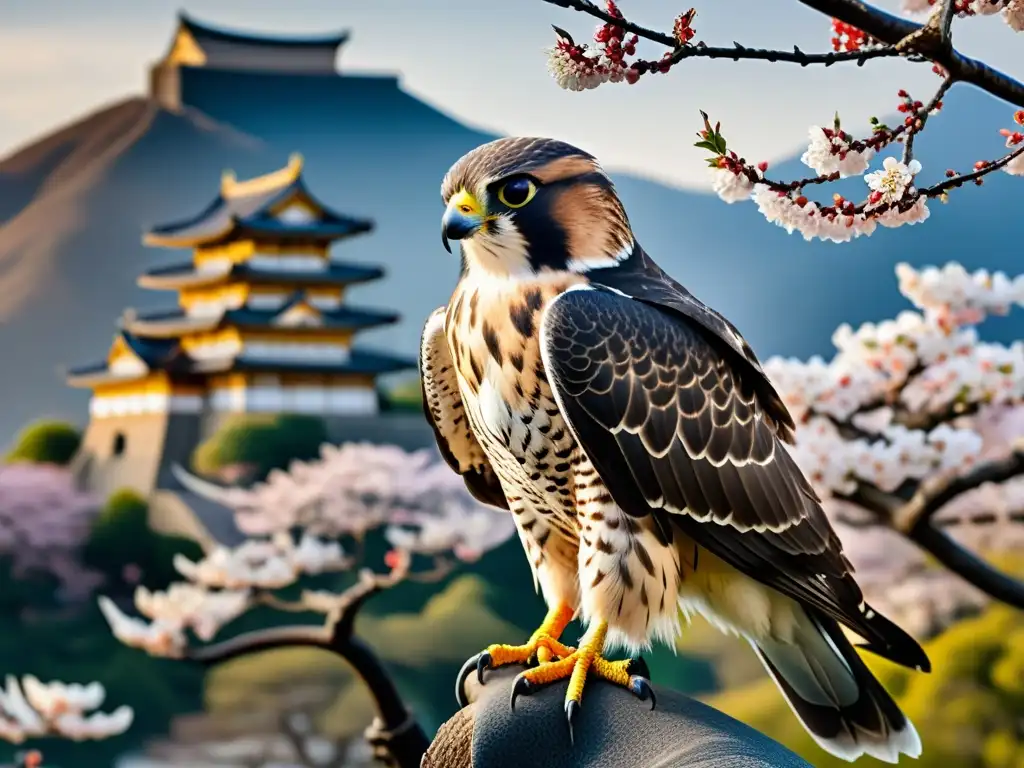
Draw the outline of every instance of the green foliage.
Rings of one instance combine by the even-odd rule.
[[[76,427],[66,422],[45,420],[34,422],[23,429],[18,436],[14,446],[4,459],[8,463],[26,462],[31,463],[50,463],[63,466],[69,463],[77,452],[81,442],[81,434]]]
[[[911,672],[865,653],[865,660],[915,724],[923,742],[923,755],[913,764],[919,768],[1016,768],[1024,764],[1024,739],[1019,728],[1024,708],[1024,613],[997,604],[976,617],[958,623],[925,645],[934,669],[930,675]],[[819,768],[840,768],[849,764],[825,754],[807,736],[771,681],[765,680],[710,698],[709,703],[744,721],[794,749]],[[883,765],[871,758],[863,759],[864,766]]]
[[[421,381],[418,376],[405,380],[388,388],[382,388],[379,393],[381,409],[385,411],[394,411],[422,413],[423,406]]]
[[[318,457],[320,446],[329,440],[326,424],[320,417],[295,414],[283,414],[268,416],[241,416],[229,421],[211,437],[197,448],[192,457],[194,469],[201,474],[215,475],[230,466],[242,466],[251,468],[252,479],[263,479],[272,469],[285,469],[292,460],[307,461]]]
[[[175,555],[180,553],[191,559],[200,559],[203,552],[197,543],[189,539],[157,533],[149,527],[147,502],[132,490],[123,489],[112,494],[94,523],[83,553],[84,564],[103,573],[113,585],[124,585],[125,571],[131,565],[140,570],[140,583],[151,589],[162,588],[179,577],[171,564]]]

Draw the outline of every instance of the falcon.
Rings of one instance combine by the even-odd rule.
[[[512,700],[553,681],[568,679],[565,708],[571,730],[588,678],[603,678],[655,704],[642,659],[609,660],[605,649],[618,645],[636,654],[656,640],[672,643],[680,631],[680,615],[702,614],[717,627],[747,639],[814,740],[831,753],[851,761],[866,753],[889,763],[922,750],[915,728],[861,660],[846,631],[866,650],[913,669],[928,671],[929,659],[914,639],[866,604],[819,499],[784,445],[794,441],[794,421],[751,348],[733,325],[664,272],[638,243],[611,181],[593,156],[558,140],[510,137],[485,144],[459,159],[443,179],[442,241],[461,243],[462,272],[449,303],[430,314],[422,333],[420,363],[425,411],[443,455],[477,499],[511,513],[548,611],[538,630],[522,645],[492,645],[477,657],[477,672],[508,664],[527,664],[513,684]],[[586,626],[577,648],[561,642],[562,631],[577,616]]]

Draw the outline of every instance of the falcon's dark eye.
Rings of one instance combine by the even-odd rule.
[[[498,192],[498,199],[505,205],[511,208],[519,208],[525,206],[533,197],[536,193],[537,189],[536,184],[530,179],[526,177],[519,177],[509,181],[502,185]]]

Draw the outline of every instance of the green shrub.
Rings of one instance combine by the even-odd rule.
[[[81,442],[81,434],[75,426],[65,422],[42,420],[28,425],[20,432],[13,447],[6,457],[6,463],[26,462],[33,463],[50,463],[60,465],[67,465],[77,452]]]
[[[329,440],[325,420],[315,416],[283,414],[272,416],[243,416],[230,421],[196,449],[192,457],[193,467],[200,474],[215,475],[225,468],[234,465],[250,466],[254,479],[263,479],[272,469],[285,469],[292,460],[307,461],[318,457],[320,446]]]
[[[386,411],[393,411],[422,413],[422,388],[419,376],[406,380],[387,388],[380,388],[378,393],[381,410]]]
[[[114,584],[124,584],[126,568],[138,568],[140,583],[152,589],[159,589],[180,578],[173,566],[173,558],[178,552],[194,560],[202,558],[202,549],[196,542],[186,538],[166,535],[153,531],[149,526],[147,502],[132,490],[123,489],[112,494],[94,523],[83,553],[85,564],[103,573]]]

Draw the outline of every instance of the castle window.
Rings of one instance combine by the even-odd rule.
[[[112,451],[112,456],[120,456],[125,452],[126,446],[126,437],[123,432],[118,431],[115,435],[113,440]]]

